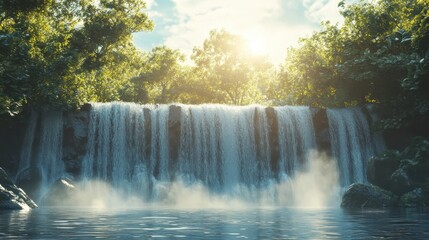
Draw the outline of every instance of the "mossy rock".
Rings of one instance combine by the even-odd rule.
[[[355,183],[350,185],[346,192],[344,193],[341,204],[341,207],[346,208],[371,208],[381,208],[392,207],[396,206],[398,201],[398,197],[393,193],[373,185],[359,183]]]
[[[398,205],[401,207],[425,207],[429,206],[429,186],[425,186],[427,187],[423,187],[417,188],[401,196]]]

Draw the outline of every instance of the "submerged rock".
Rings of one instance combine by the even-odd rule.
[[[78,191],[75,185],[70,179],[62,178],[56,181],[51,187],[48,192],[44,195],[41,201],[41,204],[45,206],[61,206],[74,205],[74,201],[78,192]]]
[[[1,167],[0,169],[0,210],[8,209],[11,210],[18,210],[36,208],[37,206],[34,201],[30,199],[24,191],[16,186],[11,180],[6,173]]]
[[[395,206],[399,198],[394,194],[390,192],[373,185],[364,184],[360,183],[353,183],[348,189],[343,196],[341,206],[345,208],[378,208],[391,207]]]

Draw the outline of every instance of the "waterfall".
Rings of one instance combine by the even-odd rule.
[[[370,127],[366,116],[360,108],[345,108],[341,109],[328,109],[327,114],[329,121],[329,129],[331,141],[331,149],[334,157],[337,161],[340,173],[341,182],[344,187],[354,182],[366,182],[366,172],[367,162],[376,152],[380,152],[383,145],[380,135],[375,134],[371,135]]]
[[[38,120],[38,116],[39,114],[35,111],[31,111],[26,131],[23,141],[23,144],[21,149],[20,160],[18,168],[18,171],[15,177],[15,181],[17,181],[24,172],[30,168],[31,164],[31,158],[33,151],[33,144],[35,135],[35,131]]]
[[[154,201],[165,199],[174,184],[178,182],[185,185],[199,185],[211,193],[253,200],[264,199],[275,203],[286,194],[284,188],[292,189],[298,185],[289,185],[299,179],[302,190],[308,192],[306,182],[313,181],[310,185],[317,187],[318,182],[333,183],[336,177],[326,180],[316,178],[324,177],[328,165],[339,169],[340,180],[342,187],[355,182],[366,182],[366,165],[369,158],[380,151],[383,145],[381,137],[371,132],[367,117],[361,108],[328,109],[326,113],[329,126],[329,136],[333,160],[315,163],[318,157],[312,153],[318,148],[312,110],[308,107],[298,106],[266,107],[257,105],[243,106],[234,106],[210,104],[200,105],[141,105],[133,103],[111,102],[113,103],[92,103],[88,114],[86,147],[81,156],[81,168],[80,175],[74,175],[85,182],[96,180],[107,182],[124,193],[137,193],[144,199]],[[42,192],[54,181],[66,174],[62,150],[64,121],[61,113],[43,111],[32,113],[23,145],[18,176],[28,168],[38,169],[41,177]],[[309,175],[308,171],[320,171],[315,175]],[[306,199],[308,194],[301,194],[301,199]]]
[[[279,179],[285,176],[292,176],[296,171],[304,169],[309,159],[309,151],[316,148],[311,112],[308,107],[275,107],[268,111],[266,107],[258,106],[194,105],[142,105],[114,102],[116,103],[93,103],[90,114],[87,152],[82,167],[83,179],[99,179],[111,182],[115,186],[125,189],[141,190],[147,198],[155,198],[160,194],[155,186],[160,183],[167,183],[179,178],[188,183],[199,182],[214,192],[233,193],[242,187],[250,189],[267,186],[273,179]]]
[[[63,115],[61,112],[45,111],[38,113],[31,111],[30,120],[28,125],[21,152],[20,162],[18,172],[15,178],[17,182],[22,178],[31,177],[40,180],[39,184],[41,188],[37,197],[41,197],[50,185],[56,180],[65,174],[65,170],[64,163],[62,159],[63,131]],[[35,173],[39,176],[34,176]]]
[[[284,172],[293,175],[296,169],[305,169],[307,166],[308,154],[310,149],[316,149],[316,144],[311,113],[307,107],[278,107],[277,110],[279,130],[279,139],[281,148],[280,153],[281,153],[280,166],[282,166],[281,172]]]
[[[37,151],[36,159],[36,166],[40,169],[42,178],[42,186],[46,186],[52,183],[59,178],[62,177],[65,172],[64,162],[62,160],[63,131],[63,122],[62,113],[58,112],[43,112],[41,119],[41,131],[40,140]]]

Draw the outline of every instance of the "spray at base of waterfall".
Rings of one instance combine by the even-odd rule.
[[[135,190],[131,191],[116,187],[106,182],[98,180],[86,180],[77,184],[75,195],[68,200],[68,205],[101,209],[148,208],[162,207],[184,209],[240,209],[254,207],[284,207],[315,208],[332,207],[339,206],[339,198],[340,189],[338,169],[335,162],[324,154],[313,151],[310,155],[310,160],[305,170],[296,173],[294,177],[290,178],[285,175],[280,181],[272,180],[264,182],[261,187],[238,184],[225,192],[216,192],[211,190],[199,181],[190,182],[183,175],[170,182],[155,181],[150,194],[144,189],[140,191]]]

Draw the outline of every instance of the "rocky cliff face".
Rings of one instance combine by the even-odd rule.
[[[20,150],[22,143],[23,138],[26,128],[26,124],[25,120],[18,117],[14,117],[2,115],[0,115],[0,165],[8,174],[15,173],[18,169],[19,162],[20,156]]]
[[[80,175],[81,165],[84,156],[86,151],[89,117],[88,111],[83,110],[78,112],[69,112],[65,113],[64,124],[63,154],[63,160],[65,164],[66,171],[72,175],[76,176]]]

